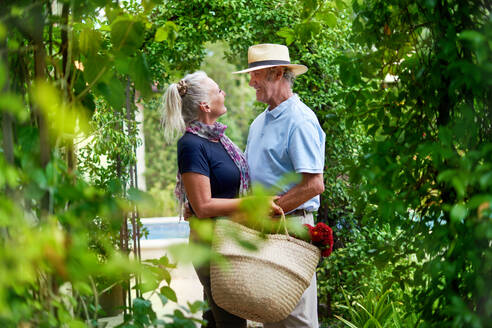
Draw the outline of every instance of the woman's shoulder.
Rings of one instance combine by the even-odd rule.
[[[178,149],[185,149],[183,148],[190,149],[199,149],[203,147],[206,141],[206,140],[194,134],[187,132],[178,140]]]
[[[198,143],[202,143],[203,138],[200,137],[194,134],[189,132],[185,132],[182,137],[178,140],[178,144],[183,144]]]

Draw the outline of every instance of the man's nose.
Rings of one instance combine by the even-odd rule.
[[[253,87],[254,85],[254,80],[251,76],[249,83],[249,86]]]

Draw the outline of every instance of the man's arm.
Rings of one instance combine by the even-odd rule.
[[[278,199],[275,201],[284,211],[286,213],[293,210],[302,204],[314,197],[320,194],[324,191],[324,187],[323,174],[321,173],[314,174],[310,173],[302,173],[302,178],[301,182],[292,188]]]

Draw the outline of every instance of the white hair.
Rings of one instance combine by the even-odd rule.
[[[292,88],[293,85],[296,77],[294,73],[291,69],[287,68],[284,71],[283,78],[287,80]]]
[[[274,74],[276,74],[277,68],[280,67],[284,68],[282,78],[286,80],[289,84],[292,89],[296,77],[294,73],[290,68],[281,66],[276,66],[274,67],[268,68],[267,78],[270,79],[271,79]]]
[[[187,125],[192,121],[198,118],[199,108],[200,102],[209,102],[209,89],[204,81],[208,76],[202,70],[194,73],[186,75],[181,81],[186,86],[186,90],[180,96],[180,91],[177,83],[171,84],[162,97],[162,103],[160,107],[161,117],[161,123],[164,130],[164,137],[167,142],[172,142],[184,132]]]

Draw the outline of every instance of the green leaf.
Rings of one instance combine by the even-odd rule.
[[[168,300],[168,298],[161,294],[158,294],[159,297],[161,301],[163,306],[165,306],[167,304]]]
[[[482,175],[479,180],[480,184],[483,189],[487,188],[487,187],[492,185],[492,172],[489,172]]]
[[[476,208],[485,203],[491,203],[492,205],[492,194],[476,194],[469,200],[467,204],[470,209]]]
[[[87,55],[88,54],[95,55],[100,49],[102,41],[102,36],[100,32],[96,30],[89,29],[85,29],[81,31],[79,38],[79,48],[82,53]]]
[[[485,43],[486,39],[484,35],[479,32],[472,30],[466,30],[458,34],[459,39],[464,40],[466,40],[470,42],[476,46],[478,46],[482,43]]]
[[[451,182],[459,197],[464,197],[466,192],[466,187],[467,181],[465,178],[464,180],[462,176],[454,176],[451,180]]]
[[[418,8],[417,4],[413,3],[408,6],[408,11],[412,14],[417,14],[418,12]]]
[[[451,170],[446,170],[439,174],[437,178],[438,181],[440,182],[444,181],[447,182],[451,181],[452,178],[456,176],[458,172],[455,170],[449,169]]]
[[[166,281],[167,284],[170,284],[171,280],[171,276],[170,272],[166,269],[161,269],[161,278]]]
[[[301,18],[304,19],[308,18],[313,11],[317,9],[317,8],[318,7],[317,0],[304,0],[303,3],[303,9],[301,14]]]
[[[211,241],[213,236],[214,223],[211,220],[203,219],[192,218],[190,221],[190,228],[197,233],[201,240],[206,241]]]
[[[6,82],[7,78],[7,71],[5,66],[3,62],[0,62],[0,91],[3,88]]]
[[[84,322],[79,320],[73,319],[68,322],[68,327],[71,328],[86,328],[87,326]]]
[[[136,90],[140,91],[141,95],[145,97],[150,96],[152,92],[151,85],[152,81],[151,76],[146,60],[145,56],[139,51],[135,57],[131,61],[130,66],[131,68],[129,72],[130,76],[133,81],[135,85]]]
[[[161,42],[166,41],[171,48],[174,44],[174,43],[178,36],[178,29],[177,25],[173,22],[171,21],[167,21],[164,25],[158,28],[154,37],[155,42]]]
[[[169,258],[167,256],[163,256],[157,260],[157,262],[158,264],[163,266],[166,267],[168,266],[170,262],[169,263]]]
[[[336,15],[330,12],[324,15],[324,19],[328,27],[332,28],[336,27],[337,23],[337,19]]]
[[[89,296],[87,295],[91,295],[93,292],[92,288],[88,283],[81,281],[77,282],[76,281],[73,285],[74,290],[76,290],[79,294]]]
[[[131,66],[130,65],[130,61],[128,57],[128,56],[121,54],[116,54],[115,58],[114,59],[114,63],[117,70],[117,71],[123,75],[129,75]]]
[[[22,98],[18,94],[10,93],[4,93],[0,95],[0,112],[8,112],[16,116],[19,121],[23,122],[28,119],[29,113],[24,106]]]
[[[135,311],[136,312],[140,314],[148,313],[149,309],[150,311],[152,306],[151,301],[140,298],[135,298],[133,301],[133,307]]]
[[[294,41],[296,36],[294,30],[288,27],[282,27],[276,34],[281,37],[285,38],[286,42],[286,45],[290,45]]]
[[[182,244],[175,244],[168,247],[170,253],[174,259],[184,262],[192,262],[198,266],[208,262],[212,256],[212,252],[211,248],[204,245],[200,245],[195,243],[190,243],[188,244],[184,243]]]
[[[467,216],[468,211],[466,206],[462,204],[455,204],[451,210],[450,213],[451,220],[456,221],[454,222],[461,221]]]
[[[335,315],[333,316],[342,322],[346,325],[351,328],[358,328],[358,327],[349,321],[345,319],[344,318],[337,315]]]
[[[147,13],[149,13],[156,5],[157,4],[156,1],[150,0],[142,0],[142,2],[141,3],[144,8],[144,11]],[[159,2],[161,2],[160,0]]]
[[[319,22],[310,21],[305,23],[297,25],[295,29],[296,32],[299,38],[302,42],[308,42],[313,36],[318,34],[320,30],[321,26]]]
[[[73,136],[76,131],[77,130],[87,131],[88,123],[83,108],[78,107],[68,103],[63,99],[61,91],[59,90],[53,85],[49,83],[39,81],[33,88],[33,99],[39,106],[45,116],[50,123],[49,126],[51,132],[62,137]]]
[[[93,93],[89,92],[85,92],[84,96],[80,99],[81,104],[92,113],[94,112],[95,108],[94,96]],[[74,89],[74,94],[77,96],[81,94],[87,88],[85,79],[84,78],[83,74],[76,74],[77,77],[75,82]]]
[[[145,28],[144,24],[140,21],[135,19],[127,18],[117,18],[111,25],[111,41],[113,45],[115,52],[122,52],[128,55],[132,55],[134,53],[142,46],[144,39],[145,32]]]
[[[450,145],[453,139],[453,135],[451,130],[447,127],[440,127],[439,132],[439,138],[444,145]]]
[[[238,239],[237,242],[241,247],[245,249],[250,251],[254,251],[258,250],[258,247],[256,243],[250,242],[252,241],[242,239]]]
[[[337,9],[342,10],[348,7],[347,6],[347,5],[344,0],[335,0],[335,2]]]
[[[108,75],[108,68],[110,64],[108,58],[105,56],[97,55],[92,56],[88,56],[86,61],[83,63],[84,69],[84,78],[87,83],[91,85],[105,80],[109,80],[110,75]]]
[[[166,40],[167,40],[168,33],[166,29],[162,26],[157,29],[154,39],[157,42],[162,42]]]
[[[118,110],[124,106],[125,102],[125,90],[122,84],[119,79],[115,78],[109,83],[101,83],[97,84],[96,89],[108,102],[113,109]]]
[[[170,300],[174,302],[177,302],[177,298],[176,294],[173,289],[172,289],[168,286],[163,286],[160,290],[161,294],[162,294]]]
[[[187,302],[187,304],[192,314],[199,312],[197,311],[202,311],[207,309],[207,304],[204,302],[200,301],[196,301],[193,303]]]
[[[0,23],[0,41],[3,41],[7,35],[7,29],[4,24]]]

